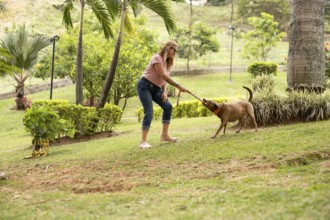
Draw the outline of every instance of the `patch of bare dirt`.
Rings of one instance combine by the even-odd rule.
[[[288,165],[287,162],[292,160],[292,158],[282,158],[280,162],[269,162],[261,156],[243,160],[234,159],[227,161],[220,162],[212,161],[188,161],[180,163],[152,159],[141,161],[133,161],[111,160],[102,159],[91,161],[72,163],[68,163],[38,164],[28,168],[24,164],[9,167],[5,172],[10,173],[7,179],[23,183],[27,190],[41,190],[45,191],[56,190],[70,191],[78,194],[83,193],[100,193],[122,192],[129,191],[136,187],[169,183],[179,178],[183,180],[206,179],[211,179],[220,176],[230,180],[239,180],[248,176],[264,176],[271,175],[280,165]],[[321,161],[320,168],[323,172],[329,172],[329,152],[324,151],[303,155],[300,157]],[[9,187],[5,190],[14,190]],[[278,184],[272,182],[269,184]]]
[[[81,164],[38,164],[25,170],[21,167],[11,167],[9,179],[23,183],[27,190],[34,190],[36,189],[44,191],[57,190],[70,191],[78,194],[82,193],[115,192],[123,192],[132,190],[134,187],[150,185],[155,185],[162,183],[170,182],[178,178],[187,180],[200,179],[210,179],[219,176],[226,176],[230,178],[234,176],[245,176],[241,173],[257,174],[255,173],[268,173],[275,170],[274,164],[266,164],[261,161],[255,160],[231,160],[224,163],[208,162],[197,162],[171,163],[155,160],[147,160],[142,162],[138,162],[138,167],[133,163],[122,161],[92,161]]]
[[[109,163],[103,162],[95,161],[87,164],[64,167],[55,164],[45,165],[35,165],[35,167],[30,168],[23,173],[22,170],[20,172],[16,171],[16,174],[12,174],[10,177],[11,180],[15,180],[19,182],[24,182],[26,189],[35,189],[47,191],[52,190],[58,190],[71,191],[75,193],[85,193],[108,192],[117,192],[128,191],[140,184],[136,179],[143,179],[146,174],[142,172],[122,171],[115,170]]]

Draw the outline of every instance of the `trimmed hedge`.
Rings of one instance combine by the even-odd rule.
[[[172,118],[181,118],[185,117],[189,118],[194,117],[204,117],[213,115],[213,113],[206,108],[200,101],[195,100],[193,101],[180,102],[178,106],[177,105],[173,106]],[[157,120],[161,119],[163,110],[159,107],[154,107],[153,118],[153,119]],[[143,109],[141,106],[134,114],[138,117],[138,121],[141,121],[144,116]],[[210,99],[212,100],[219,103],[223,103],[228,102],[228,98],[214,98]]]
[[[252,78],[256,78],[255,77],[263,74],[266,75],[275,75],[277,74],[278,66],[276,63],[266,62],[257,62],[250,65],[249,65],[247,70],[252,76]]]
[[[120,107],[111,104],[107,104],[101,109],[97,110],[93,107],[85,107],[80,105],[72,104],[65,100],[39,100],[33,102],[32,107],[37,107],[48,106],[58,114],[60,119],[65,119],[68,123],[70,128],[75,129],[75,136],[86,135],[91,135],[99,132],[106,131],[112,131],[113,125],[119,123],[121,120],[122,115],[122,111]],[[57,134],[57,138],[63,136],[67,136],[67,134]]]

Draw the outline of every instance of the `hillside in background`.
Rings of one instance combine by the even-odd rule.
[[[4,8],[0,13],[0,34],[3,34],[7,28],[11,29],[11,27],[25,24],[27,26],[34,29],[38,33],[51,36],[62,33],[64,30],[62,23],[62,14],[60,6],[65,0],[11,0],[1,1]],[[221,27],[225,27],[228,25],[229,15],[229,7],[227,6],[218,7],[204,6],[194,6],[194,12],[195,22],[202,21],[206,23],[211,27],[217,28]],[[181,26],[188,23],[189,15],[189,4],[172,2],[171,4],[178,26]],[[154,13],[145,9],[143,12],[147,19],[147,24],[152,28],[159,32],[161,38],[168,38],[165,27],[161,19]],[[78,15],[78,9],[73,15],[77,17]]]
[[[7,0],[3,6],[4,10],[0,11],[0,38],[8,28],[11,29],[12,27],[25,24],[31,31],[51,37],[55,35],[60,35],[66,30],[62,24],[62,15],[61,6],[65,0]],[[220,51],[215,53],[210,52],[196,60],[191,60],[190,65],[190,69],[214,69],[219,72],[219,67],[226,67],[227,69],[230,64],[231,50],[231,33],[228,28],[230,17],[231,8],[228,4],[223,6],[193,6],[193,23],[202,22],[213,28],[217,31],[217,37],[220,44]],[[153,12],[147,9],[143,9],[142,15],[146,20],[146,27],[155,31],[158,36],[158,40],[159,45],[172,38],[167,32],[163,20]],[[178,27],[188,26],[190,13],[190,5],[185,3],[179,3],[171,1],[171,5],[176,21]],[[270,52],[269,60],[280,65],[286,64],[286,60],[288,48],[288,42],[279,42],[277,46]],[[247,60],[243,59],[241,54],[244,43],[243,39],[234,37],[233,52],[232,60],[233,66],[242,67],[246,67],[249,63]],[[177,57],[174,70],[182,71],[186,71],[186,59],[179,58]],[[76,10],[72,13],[74,26],[78,26],[79,12],[79,5],[76,3]],[[242,21],[234,15],[236,25],[242,24]],[[237,27],[235,35],[239,36],[242,32],[241,28]],[[235,7],[234,12],[238,11]],[[91,11],[87,9],[87,13]],[[5,0],[0,0],[0,3]]]
[[[25,24],[27,27],[32,28],[36,32],[42,34],[51,36],[62,33],[64,29],[62,25],[62,14],[60,10],[55,6],[65,1],[61,0],[7,0],[4,5],[4,9],[0,12],[0,34],[2,35],[6,29],[10,29],[14,26],[17,26]]]

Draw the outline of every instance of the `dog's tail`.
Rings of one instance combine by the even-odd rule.
[[[253,98],[253,94],[251,89],[247,87],[243,86],[243,88],[245,88],[249,93],[249,100],[247,101],[251,102]]]

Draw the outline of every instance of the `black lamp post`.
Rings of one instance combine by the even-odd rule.
[[[50,39],[50,42],[54,43],[53,44],[52,62],[52,70],[51,77],[50,92],[50,100],[52,99],[52,95],[53,83],[54,67],[54,61],[55,47],[55,43],[57,39],[58,41],[60,37],[57,35],[54,36],[54,37]]]
[[[229,27],[228,25],[228,29],[232,30],[231,31],[231,48],[230,63],[230,71],[229,82],[232,82],[232,64],[233,48],[233,35],[235,28],[234,26],[230,25]]]

